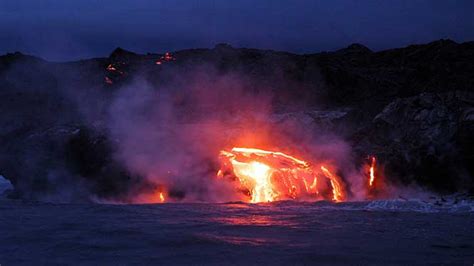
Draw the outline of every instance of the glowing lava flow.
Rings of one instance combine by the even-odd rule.
[[[371,163],[369,171],[370,176],[369,181],[369,186],[372,187],[375,180],[375,170],[376,162],[376,158],[372,156],[371,159]]]
[[[159,196],[161,204],[162,203],[165,201],[165,196],[164,198],[163,192],[160,192]]]
[[[342,186],[341,186],[339,178],[332,174],[326,167],[322,166],[321,165],[321,169],[323,172],[329,179],[331,183],[333,190],[332,189],[333,195],[333,200],[337,202],[342,201],[344,198],[342,191]]]
[[[273,201],[276,195],[274,194],[270,178],[272,172],[270,167],[262,163],[254,161],[247,164],[235,162],[234,167],[234,172],[237,176],[244,177],[252,178],[255,184],[252,190],[252,197],[251,202],[266,202]]]
[[[167,52],[163,55],[165,56],[161,56],[155,63],[157,65],[161,65],[165,62],[175,61],[176,59],[177,58],[173,57],[171,53]]]
[[[343,184],[341,179],[332,173],[325,167],[321,165],[321,171],[314,171],[310,164],[304,161],[283,153],[251,148],[234,148],[230,151],[221,151],[221,168],[216,175],[220,178],[227,176],[238,181],[239,188],[249,196],[252,203],[265,202],[269,202],[277,200],[309,198],[316,199],[320,198],[318,187],[318,183],[317,174],[320,174],[330,180],[334,201],[340,201],[344,199]]]

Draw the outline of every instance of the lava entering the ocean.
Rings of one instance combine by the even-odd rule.
[[[262,203],[287,200],[308,201],[329,200],[335,202],[342,202],[348,200],[370,200],[384,196],[384,181],[378,175],[375,155],[368,157],[363,166],[363,175],[349,175],[350,180],[344,172],[340,172],[334,163],[309,162],[281,152],[252,148],[235,147],[229,150],[221,150],[218,157],[220,165],[217,174],[217,179],[228,181],[235,193],[231,195],[232,200],[239,200],[250,203]],[[175,202],[182,201],[186,192],[176,186],[159,181],[151,194],[145,193],[136,199],[137,202],[156,203]],[[359,177],[363,181],[356,181]],[[358,184],[364,184],[362,188]]]
[[[322,165],[317,169],[307,162],[281,152],[276,152],[253,148],[241,148],[235,147],[229,151],[224,150],[220,152],[221,167],[217,174],[221,178],[227,177],[234,180],[237,180],[238,188],[246,194],[249,202],[254,203],[293,199],[322,199],[326,198],[327,193],[320,193],[320,189],[325,188],[317,180],[324,177],[329,180],[332,188],[331,193],[331,199],[337,202],[342,201],[346,198],[344,188],[344,184],[341,178],[329,170],[327,166]]]

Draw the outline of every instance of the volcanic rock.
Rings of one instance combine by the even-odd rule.
[[[416,182],[425,185],[442,192],[452,192],[461,189],[468,189],[474,186],[474,121],[471,116],[474,105],[474,93],[470,92],[453,91],[445,93],[423,93],[413,97],[395,99],[380,112],[369,126],[360,132],[361,139],[357,146],[361,152],[371,150],[384,162],[386,175],[406,183]]]
[[[0,55],[0,175],[10,180],[22,198],[66,198],[72,200],[95,196],[126,195],[128,189],[140,188],[142,180],[127,172],[122,163],[113,157],[115,140],[107,134],[106,122],[114,96],[124,90],[133,80],[141,80],[158,91],[163,87],[177,88],[171,100],[185,107],[193,103],[194,98],[180,91],[199,73],[238,77],[247,95],[272,95],[272,108],[278,113],[273,119],[301,119],[305,123],[315,123],[352,141],[357,156],[364,156],[369,153],[380,156],[380,162],[385,164],[386,174],[394,182],[415,183],[440,191],[454,191],[473,187],[473,137],[474,42],[457,43],[450,40],[440,40],[430,43],[376,52],[358,43],[337,51],[302,55],[268,50],[237,48],[223,44],[211,49],[192,49],[173,52],[175,60],[159,65],[155,63],[163,54],[142,55],[118,48],[108,57],[61,63],[54,63],[19,53]],[[111,64],[116,64],[117,71],[113,73],[106,68]],[[230,97],[221,105],[226,106],[234,100]],[[106,76],[112,80],[113,86],[104,82]],[[68,197],[60,196],[61,191],[68,191]],[[183,108],[183,114],[190,115],[189,109]],[[228,85],[229,93],[235,88]]]

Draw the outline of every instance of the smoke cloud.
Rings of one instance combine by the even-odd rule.
[[[238,73],[221,73],[213,66],[201,66],[198,70],[171,78],[180,82],[155,86],[142,78],[120,89],[111,102],[108,114],[107,124],[108,132],[118,145],[116,156],[118,160],[124,164],[131,173],[141,176],[154,185],[166,187],[174,200],[195,201],[216,201],[221,202],[237,200],[235,189],[229,184],[214,178],[219,167],[218,157],[219,151],[237,146],[262,148],[286,152],[312,162],[329,164],[344,178],[349,186],[361,191],[365,177],[355,165],[350,145],[335,133],[327,130],[313,122],[305,120],[301,114],[276,113],[281,107],[275,106],[271,88],[257,91],[248,89],[261,82]],[[149,198],[138,194],[133,199],[137,202],[148,202]],[[355,198],[362,198],[362,193],[351,195]]]

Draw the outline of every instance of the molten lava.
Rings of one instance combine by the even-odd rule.
[[[165,200],[165,196],[164,198],[163,192],[160,192],[159,195],[160,201],[162,204]]]
[[[371,158],[371,162],[369,172],[369,187],[372,187],[374,183],[375,179],[375,171],[376,163],[376,159],[373,155]]]
[[[104,79],[105,83],[111,85],[113,84],[112,78],[111,80],[109,77],[105,76]]]
[[[322,166],[321,165],[321,169],[326,176],[330,181],[332,186],[333,200],[337,202],[341,201],[344,199],[344,195],[343,195],[341,183],[340,179],[336,176],[333,175],[326,167]]]
[[[107,71],[111,71],[112,72],[117,70],[113,64],[109,64],[106,69]]]
[[[336,175],[330,172],[327,167],[321,165],[320,169],[315,169],[307,162],[283,153],[251,148],[240,148],[236,147],[229,151],[221,151],[220,155],[221,159],[221,168],[216,175],[220,178],[229,177],[230,179],[237,180],[238,188],[248,196],[250,202],[254,203],[263,202],[270,202],[278,200],[297,199],[321,199],[322,197],[319,192],[318,176],[326,177],[330,182],[332,189],[332,199],[337,202],[345,199],[342,180]]]
[[[157,65],[161,65],[165,62],[175,61],[176,59],[171,53],[167,52],[163,55],[165,56],[161,56],[155,63]]]

